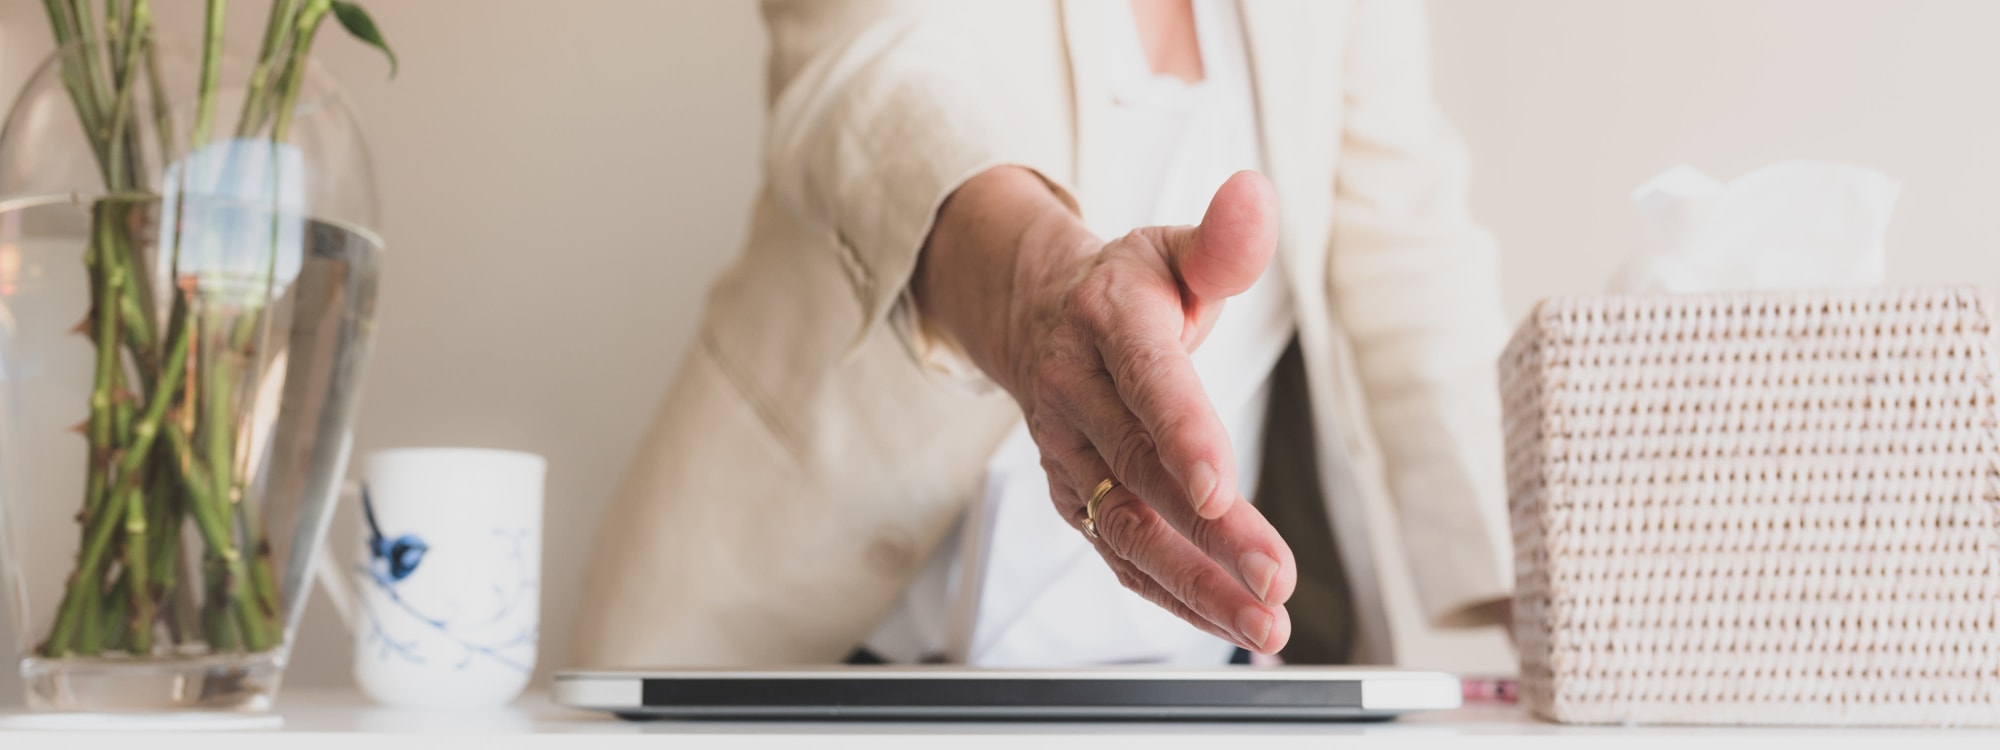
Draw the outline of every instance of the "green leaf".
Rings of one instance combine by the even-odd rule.
[[[396,55],[386,41],[375,23],[366,11],[359,4],[345,0],[334,0],[331,4],[332,11],[343,28],[354,37],[382,51],[387,57],[391,66],[391,78],[395,75],[398,67]]]

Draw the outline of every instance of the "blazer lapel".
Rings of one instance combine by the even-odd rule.
[[[1342,419],[1352,390],[1343,384],[1352,370],[1330,311],[1326,281],[1330,213],[1335,194],[1333,167],[1340,137],[1341,88],[1338,77],[1346,4],[1329,0],[1239,0],[1251,60],[1266,172],[1279,191],[1281,231],[1276,261],[1292,293],[1306,369],[1311,376],[1314,422],[1318,433],[1320,482],[1327,497],[1344,499],[1327,507],[1354,606],[1351,623],[1355,663],[1390,663],[1394,660],[1393,637],[1368,532],[1372,525],[1357,499],[1364,496],[1343,435],[1357,426]],[[1299,612],[1302,628],[1311,614]]]
[[[1274,183],[1281,201],[1281,237],[1278,261],[1295,289],[1303,280],[1318,277],[1323,267],[1324,248],[1308,248],[1296,239],[1315,235],[1310,232],[1298,232],[1287,224],[1325,213],[1297,203],[1299,197],[1323,195],[1325,187],[1300,183],[1322,178],[1303,155],[1310,152],[1314,105],[1330,103],[1337,91],[1314,91],[1310,61],[1314,24],[1304,23],[1322,3],[1305,0],[1238,0],[1249,56],[1262,144],[1264,172]]]
[[[1089,0],[1061,0],[1065,40],[1071,74],[1075,142],[1073,184],[1080,204],[1086,208],[1104,205],[1101,194],[1105,184],[1103,160],[1089,158],[1091,144],[1102,143],[1106,135],[1100,131],[1108,121],[1106,110],[1110,105],[1108,99],[1100,94],[1104,91],[1101,49],[1099,43],[1103,33],[1099,9]]]

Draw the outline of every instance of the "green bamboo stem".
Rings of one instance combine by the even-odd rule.
[[[101,645],[103,650],[117,650],[125,648],[129,642],[127,622],[129,613],[130,599],[128,593],[130,580],[121,573],[106,589],[106,594],[91,615],[97,623],[103,639]]]
[[[103,575],[101,566],[107,548],[123,514],[108,506],[87,517],[87,534],[76,571],[67,588],[49,639],[45,644],[45,656],[60,656],[71,649],[71,642],[78,620],[82,620],[85,631],[73,650],[87,655],[94,654],[101,639],[95,632],[95,618],[87,617],[84,610],[96,602]]]
[[[153,552],[151,585],[163,607],[173,608],[177,599],[177,578],[174,574],[180,557],[185,503],[179,483],[179,470],[170,445],[160,443],[155,446],[153,459],[149,466],[147,496],[153,500],[150,504],[152,537],[148,546]],[[184,296],[176,295],[167,320],[170,331],[186,325],[186,304]],[[178,644],[186,634],[170,608],[167,617],[160,618],[165,622],[170,640]]]
[[[152,630],[156,611],[149,584],[151,578],[147,544],[148,527],[144,494],[135,485],[123,498],[125,540],[123,549],[126,580],[132,615],[129,650],[137,654],[149,654],[153,648]]]
[[[127,602],[114,588],[99,596],[93,596],[84,610],[84,623],[80,630],[75,653],[85,656],[97,656],[112,639],[106,636],[115,634],[122,629],[115,625],[106,627],[114,618],[123,618]]]
[[[105,141],[98,136],[101,114],[97,108],[97,96],[85,79],[83,58],[91,54],[91,50],[78,43],[69,14],[62,0],[43,0],[62,57],[61,76],[98,163],[100,176],[109,183],[111,179]]]
[[[173,159],[171,113],[153,61],[156,56],[152,40],[153,28],[149,0],[132,0],[128,6],[133,37],[122,54],[130,64],[118,88],[119,108],[127,111],[122,118],[116,118],[116,132],[121,134],[119,151],[123,152],[128,191],[147,191],[155,189],[144,171],[144,161],[139,151],[140,133],[130,124],[139,86],[139,67],[148,69],[147,83],[152,92],[152,114],[159,129],[159,159],[163,168]],[[144,230],[134,209],[145,205],[137,200],[128,200],[120,218],[121,231],[115,235],[125,250],[117,256],[125,261],[135,282],[128,301],[120,310],[129,317],[125,323],[133,338],[131,348],[142,369],[142,379],[149,384],[158,362],[155,354],[153,277],[143,243],[134,241]]]
[[[248,568],[253,599],[265,618],[275,621],[282,613],[274,576],[272,552],[267,531],[263,528],[261,519],[255,503],[239,503],[237,507],[246,537],[246,547],[251,559]]]
[[[196,117],[191,138],[193,148],[198,149],[207,143],[212,132],[218,98],[215,94],[219,87],[225,20],[226,0],[208,0],[206,5],[204,39],[200,77],[198,88]]]
[[[147,547],[153,552],[150,568],[152,574],[147,582],[162,607],[170,607],[176,593],[174,567],[179,559],[182,517],[182,503],[173,477],[169,472],[173,468],[169,447],[162,445],[156,448],[147,485],[150,536]],[[172,641],[179,642],[179,634],[168,616],[169,636]]]
[[[217,334],[213,337],[202,337],[213,353],[202,382],[200,430],[196,433],[203,461],[212,471],[206,486],[210,487],[210,496],[219,507],[233,507],[231,472],[233,449],[234,373],[237,368],[225,334]],[[222,323],[212,314],[202,316],[205,323]]]
[[[136,364],[140,387],[149,394],[158,377],[159,355],[149,316],[143,312],[145,305],[135,293],[129,293],[120,300],[123,342]],[[144,278],[139,270],[131,269],[126,272],[127,278]]]
[[[103,115],[98,108],[98,92],[90,87],[90,80],[84,80],[84,57],[91,52],[84,46],[76,28],[76,20],[70,16],[70,6],[63,0],[42,0],[42,8],[48,11],[48,23],[56,34],[56,48],[62,52],[62,85],[70,91],[70,102],[76,106],[76,118],[82,122],[93,146],[102,146],[102,140],[98,140],[98,126]],[[98,147],[97,158],[104,159],[104,150]]]
[[[105,0],[105,43],[112,62],[111,78],[113,90],[117,90],[127,71],[123,64],[123,53],[126,42],[127,18],[120,11],[116,0]]]
[[[271,139],[274,144],[284,141],[287,137],[310,54],[312,44],[319,26],[331,8],[331,0],[307,0],[305,7],[301,10],[295,29],[296,35],[277,110]]]
[[[129,280],[125,293],[119,295],[115,303],[121,319],[121,337],[124,345],[138,365],[141,385],[150,391],[157,377],[159,355],[157,351],[145,253],[131,238],[132,227],[131,214],[138,204],[107,198],[99,201],[98,209],[111,213],[101,240],[100,257],[123,266],[124,277]]]
[[[100,129],[93,127],[92,141],[100,156],[100,168],[109,191],[116,193],[132,189],[145,180],[136,150],[137,133],[128,127],[139,63],[141,50],[151,46],[145,41],[150,32],[150,7],[146,0],[135,0],[130,6],[130,17],[125,22],[113,24],[115,94],[109,121]],[[127,232],[99,230],[99,263],[125,265],[124,271],[134,282],[133,294],[107,298],[105,309],[122,318],[128,334],[127,345],[141,364],[142,379],[150,382],[153,340],[143,259],[134,244],[126,241]],[[81,36],[87,80],[96,81],[94,37],[88,33],[88,24],[80,22],[84,30]],[[87,19],[88,4],[71,4],[80,19]]]
[[[122,295],[118,301],[118,311],[128,334],[128,340],[133,346],[149,349],[156,343],[146,306],[135,289],[132,294]],[[142,281],[145,277],[139,273],[127,271]],[[128,257],[127,266],[136,265]]]
[[[240,114],[236,132],[237,139],[248,139],[256,135],[270,118],[272,108],[271,101],[274,88],[281,88],[298,53],[288,47],[297,41],[291,36],[304,9],[300,7],[301,0],[274,0],[256,62],[250,77],[244,105]],[[241,154],[232,148],[217,179],[216,187],[219,192],[222,185],[236,183]],[[272,135],[273,145],[283,137]]]
[[[45,655],[55,657],[72,650],[87,655],[95,654],[101,639],[94,633],[96,619],[89,611],[95,608],[102,579],[100,564],[121,514],[107,506],[85,514],[86,531],[77,566],[69,582],[49,639],[44,644]],[[78,642],[72,648],[72,638],[80,619],[85,630]]]
[[[200,435],[209,466],[216,470],[215,496],[229,500],[234,505],[241,502],[233,483],[236,371],[255,365],[243,346],[233,345],[239,337],[232,332],[223,343],[205,384],[203,425]],[[309,45],[310,35],[331,5],[324,0],[311,0],[301,12],[297,0],[275,0],[251,78],[245,105],[238,126],[238,138],[248,138],[262,126],[276,63],[285,47],[288,32],[297,32],[299,43]],[[264,559],[254,566],[257,596],[275,612],[275,594]],[[246,529],[252,549],[269,547],[260,528]],[[287,130],[290,122],[289,108],[297,100],[294,90],[279,112],[280,121]],[[267,278],[274,273],[277,248],[273,240],[267,264]],[[223,180],[234,180],[236,156],[232,153],[229,167],[224,169]],[[287,75],[295,66],[287,65],[279,83],[281,90],[295,77]],[[243,321],[259,317],[255,309],[238,313]],[[293,60],[306,52],[297,48],[284,56]],[[284,137],[274,129],[273,146]],[[219,46],[219,32],[210,38],[212,45]],[[267,167],[276,179],[276,161]],[[245,628],[246,641],[251,640],[251,628]],[[217,0],[211,0],[211,11],[215,10]]]
[[[258,503],[241,500],[241,489],[240,485],[233,490],[238,501],[234,503],[245,539],[245,549],[250,558],[249,573],[253,598],[266,617],[274,620],[282,614],[273,567],[272,550]]]
[[[154,120],[154,127],[161,164],[172,164],[178,155],[170,102],[159,69],[157,46],[149,41],[145,46],[145,58],[144,65]]]
[[[188,354],[188,333],[185,327],[176,333],[176,340],[169,348],[169,354],[161,379],[140,421],[133,429],[133,439],[120,456],[118,464],[118,482],[113,497],[135,490],[141,483],[147,456],[162,429],[167,409],[178,391]]]
[[[294,46],[286,70],[271,136],[273,148],[287,139],[310,53],[312,41],[331,6],[329,0],[308,0],[295,25]],[[274,578],[270,569],[271,562],[268,535],[254,507],[242,506],[243,524],[252,554],[256,555],[256,565],[251,566],[253,588],[261,605],[275,618],[279,605]],[[267,299],[275,279],[277,237],[271,237],[272,251],[267,259],[266,282]],[[238,335],[232,337],[232,349],[244,351],[248,346],[247,329],[239,328]],[[262,315],[263,337],[268,343],[270,316]],[[274,157],[269,166],[274,184],[278,176],[278,160]],[[273,202],[278,198],[275,184],[270,192]],[[247,354],[240,357],[243,364],[250,364]],[[247,317],[238,322],[249,322]]]
[[[269,316],[252,311],[241,312],[218,367],[210,373],[209,382],[216,394],[208,399],[208,420],[204,426],[210,467],[233,467],[236,441],[235,372],[253,367],[256,363],[250,353],[251,334],[259,321],[268,341]],[[268,535],[255,508],[241,501],[240,488],[233,483],[235,472],[217,472],[217,496],[227,498],[239,511],[247,547],[255,563],[249,566],[250,585],[258,608],[266,618],[275,619],[279,614],[279,601],[271,565]],[[280,94],[270,140],[274,148],[288,137],[312,42],[332,4],[327,0],[307,0],[292,28],[292,47],[280,86]],[[277,239],[272,236],[266,271],[266,298],[275,279]],[[267,29],[264,58],[268,59],[282,42],[281,34]],[[273,24],[284,17],[289,0],[280,0],[274,8]],[[274,182],[278,179],[278,161],[274,158],[268,166]],[[243,627],[246,643],[254,642],[254,627]],[[245,123],[257,124],[254,113],[246,111]],[[270,197],[275,201],[278,195],[274,184]]]
[[[69,23],[68,17],[61,4],[61,0],[44,0],[44,7],[50,21],[53,35],[59,48],[66,46],[75,37]]]
[[[70,653],[85,656],[96,656],[101,652],[104,603],[98,595],[98,582],[91,582],[87,589],[79,592],[79,596],[87,595],[86,602],[78,616],[82,621],[74,646],[64,644],[54,655]]]
[[[271,631],[265,615],[252,599],[245,561],[232,536],[226,500],[210,495],[211,478],[199,459],[195,457],[189,436],[176,425],[168,429],[169,442],[181,459],[190,494],[191,514],[209,549],[218,557],[223,569],[220,574],[221,591],[211,593],[208,600],[211,605],[226,602],[234,612],[233,622],[239,628],[243,647],[250,652],[261,652],[273,645]]]
[[[204,380],[202,431],[197,434],[208,468],[216,472],[213,478],[214,497],[233,504],[234,430],[238,396],[237,372],[247,368],[246,359],[235,345],[235,331],[250,314],[240,311],[225,313],[220,305],[204,306],[203,324],[212,328],[203,332],[203,340],[211,353],[207,361],[208,375]]]
[[[114,383],[113,409],[112,407],[113,438],[116,444],[121,445],[129,444],[132,440],[134,423],[134,410],[132,404],[133,396],[124,387],[123,376],[119,374]]]
[[[101,48],[96,31],[96,23],[90,11],[90,3],[79,0],[66,0],[76,39],[82,43],[83,74],[92,93],[98,113],[107,113],[112,104],[107,100],[109,87],[99,57]],[[109,132],[100,131],[97,136],[100,140],[109,141]],[[106,124],[100,120],[100,126]]]
[[[129,597],[131,618],[129,634],[121,643],[134,654],[150,654],[153,649],[153,626],[157,611],[152,594],[148,540],[149,532],[145,497],[137,478],[147,474],[145,467],[152,449],[152,437],[144,429],[144,424],[131,425],[130,402],[121,395],[114,422],[119,422],[120,441],[129,451],[121,461],[120,487],[129,486],[107,511],[124,513],[123,573],[125,594]],[[126,265],[112,269],[108,291],[114,299],[131,300],[137,296],[124,293]],[[146,417],[156,426],[172,394],[156,393]],[[143,0],[133,4],[133,33],[142,35],[149,19]],[[114,213],[110,223],[120,229],[129,228],[129,223],[118,221],[127,217],[128,211],[113,211],[110,205],[100,202],[99,213]],[[138,43],[135,39],[128,55],[127,71],[136,69]],[[130,92],[129,75],[118,105],[124,110]],[[133,253],[117,253],[129,265],[137,259]],[[100,342],[100,347],[116,351],[115,342]],[[126,237],[122,232],[113,232],[113,236]],[[131,280],[143,285],[143,277]]]
[[[181,464],[184,485],[189,494],[189,512],[208,549],[215,554],[232,570],[240,561],[241,557],[230,532],[226,515],[222,513],[222,502],[214,496],[212,479],[196,453],[187,432],[178,425],[173,425],[167,430],[169,445]]]
[[[239,459],[247,457],[247,451],[237,450],[237,443],[248,431],[233,399],[228,403],[231,413],[224,415],[223,430],[234,433],[214,446],[218,450],[231,451],[224,456],[235,469],[226,477],[218,477],[220,496],[227,497],[236,510],[245,540],[244,548],[251,557],[250,571],[252,590],[259,607],[274,617],[280,610],[267,534],[256,502],[244,502],[240,480],[248,472]],[[237,318],[230,332],[224,370],[214,379],[221,382],[224,393],[237,396],[230,372],[252,369],[256,364],[251,336],[261,332],[267,345],[273,316],[265,315],[243,315]],[[270,296],[276,268],[272,265],[267,267],[266,298]],[[274,251],[268,255],[275,262],[277,237],[270,239]],[[211,455],[210,467],[218,465],[218,457]]]
[[[114,401],[118,377],[117,345],[120,317],[113,311],[123,280],[115,264],[107,262],[106,238],[110,221],[106,207],[100,204],[93,213],[92,241],[86,249],[85,261],[93,282],[93,339],[98,343],[87,427],[89,459],[84,510],[85,533],[78,563],[58,612],[58,618],[44,647],[52,657],[71,648],[70,634],[80,618],[88,626],[96,620],[85,611],[95,605],[101,576],[90,551],[108,543],[105,520],[115,515],[106,505],[106,491],[116,429]],[[75,646],[83,653],[93,653],[99,639],[88,637]]]
[[[60,655],[73,634],[84,600],[96,596],[106,552],[114,529],[118,527],[123,514],[108,504],[86,514],[87,534],[72,580],[46,646],[50,656]],[[123,498],[137,486],[146,456],[159,432],[168,405],[177,391],[188,353],[187,327],[183,326],[169,348],[169,357],[160,381],[142,418],[133,428],[133,439],[116,461],[117,482],[108,497]],[[116,352],[116,324],[100,324],[100,361],[106,350]],[[123,281],[112,271],[105,287],[115,290]],[[114,322],[117,316],[104,316]],[[108,374],[103,382],[110,383]]]
[[[146,73],[150,92],[160,161],[163,165],[175,163],[183,151],[178,148],[169,98],[159,72],[157,46],[149,42],[146,46]],[[164,254],[171,258],[163,278],[172,279],[179,278],[178,260],[180,231],[175,231],[173,235],[160,237],[159,241],[169,246],[155,249],[157,253]],[[189,178],[184,172],[178,176],[181,184],[177,186],[160,186],[162,190],[173,190],[182,195],[186,194],[185,187]],[[214,99],[212,86],[204,93],[205,98]],[[145,309],[151,314],[154,310],[150,299]],[[176,211],[184,210],[185,206],[176,200]],[[160,205],[161,212],[167,208],[163,201]],[[156,278],[148,274],[147,279]]]
[[[283,76],[283,72],[277,65],[282,57],[289,58],[294,56],[284,54],[295,17],[300,13],[300,0],[274,0],[258,55],[258,60],[251,74],[244,107],[236,130],[239,138],[246,138],[256,133],[268,118],[268,98],[272,83]]]
[[[109,126],[104,135],[108,142],[108,152],[114,177],[108,187],[114,192],[133,189],[136,175],[127,158],[132,136],[126,126],[132,108],[133,76],[124,76],[116,82]],[[136,39],[148,33],[151,19],[149,5],[142,0],[133,5],[133,26],[130,31]],[[141,45],[136,42],[125,46],[116,65],[123,70],[136,70]]]
[[[82,91],[82,84],[77,74],[80,64],[71,64],[77,49],[71,45],[74,38],[66,11],[59,0],[44,0],[43,5],[51,27],[58,54],[63,58],[60,64],[62,79],[85,131],[94,137],[96,122],[91,99]]]
[[[231,612],[229,592],[227,586],[228,576],[226,563],[212,551],[205,554],[203,564],[205,583],[201,621],[204,635],[211,650],[217,652],[228,652],[241,649],[242,639],[235,616]]]
[[[121,3],[117,0],[104,0],[106,54],[111,64],[109,86],[115,97],[125,97],[135,85],[140,53],[149,32],[136,18],[141,13],[136,1]],[[106,135],[116,145],[114,166],[122,170],[123,185],[113,187],[129,190],[147,185],[148,180],[144,173],[144,162],[138,146],[139,133],[121,125],[111,128]]]
[[[105,206],[99,204],[93,212],[91,244],[86,248],[85,262],[93,282],[93,339],[97,345],[87,433],[89,453],[89,465],[85,505],[86,513],[97,513],[104,501],[115,428],[114,399],[118,371],[117,344],[120,316],[115,313],[117,284],[113,282],[115,264],[108,262],[107,243],[109,220]]]

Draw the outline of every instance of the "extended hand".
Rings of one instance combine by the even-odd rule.
[[[1033,210],[1008,257],[1010,285],[997,296],[977,279],[982,263],[968,258],[982,242],[961,232],[999,231],[1013,211],[1035,203],[1022,189],[1046,191],[1032,176],[1014,169],[1012,175],[985,174],[961,188],[943,210],[918,288],[920,304],[958,337],[982,368],[1016,398],[1043,457],[1056,509],[1080,529],[1088,496],[1107,477],[1120,483],[1097,509],[1095,547],[1124,585],[1206,631],[1258,652],[1275,653],[1290,637],[1290,620],[1283,607],[1297,581],[1292,553],[1264,517],[1240,497],[1230,441],[1188,358],[1219,316],[1224,299],[1249,289],[1271,259],[1277,231],[1273,190],[1259,174],[1239,172],[1220,188],[1199,227],[1148,227],[1105,244],[1092,236],[1065,210]]]

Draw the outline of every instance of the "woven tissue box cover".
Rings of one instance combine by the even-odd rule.
[[[1524,704],[1543,718],[1578,723],[2000,725],[2000,454],[1996,454],[1995,368],[1986,306],[1973,288],[1919,288],[1805,292],[1559,298],[1542,302],[1514,337],[1500,363],[1517,580],[1516,622]]]

